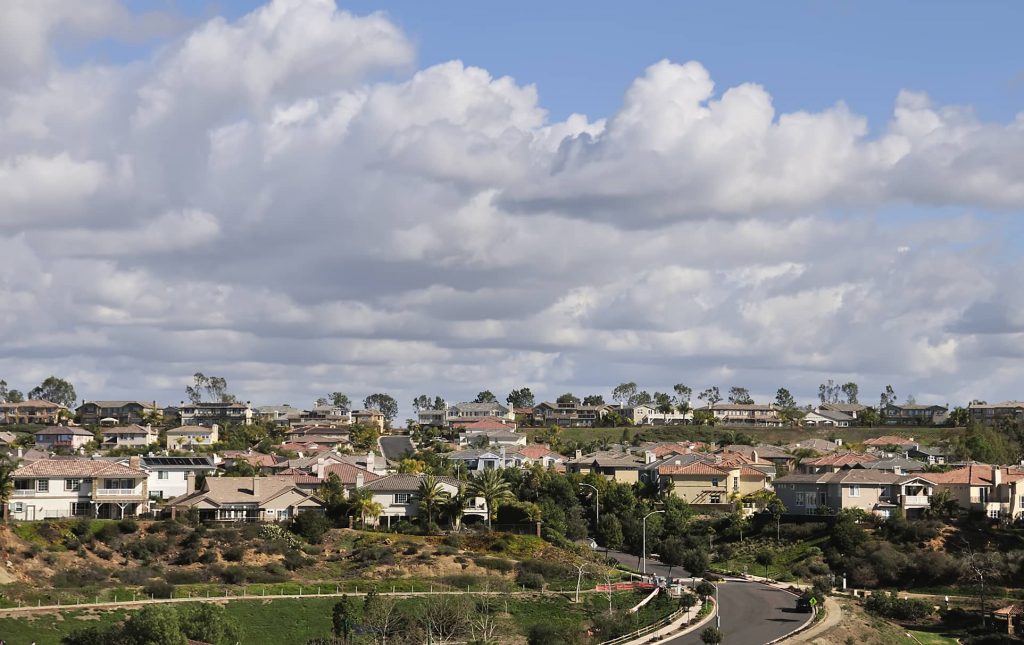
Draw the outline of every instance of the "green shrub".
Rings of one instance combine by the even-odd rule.
[[[95,535],[96,539],[105,544],[109,545],[119,539],[122,534],[115,523],[104,523],[99,529],[95,531]]]
[[[505,573],[512,571],[515,567],[515,564],[511,561],[506,559],[489,557],[479,557],[474,561],[477,565],[483,568],[494,570]]]
[[[152,580],[143,586],[142,591],[146,594],[151,596],[154,598],[171,598],[175,589],[174,585],[164,580]]]
[[[247,549],[242,545],[233,545],[223,549],[222,548],[221,555],[224,560],[230,562],[240,562],[244,557]]]
[[[330,528],[330,522],[323,513],[312,511],[307,511],[298,514],[292,521],[289,526],[289,530],[299,535],[312,544],[317,544],[321,542],[324,536]]]
[[[129,534],[137,532],[139,528],[138,522],[132,518],[122,518],[116,525],[121,534]]]
[[[540,590],[544,588],[546,581],[543,575],[538,573],[522,571],[522,569],[517,575],[516,580],[516,584],[524,587],[528,589]]]
[[[307,558],[299,551],[295,551],[294,550],[286,553],[283,561],[284,565],[288,570],[293,571],[312,564],[314,560]]]
[[[864,605],[867,610],[884,617],[898,620],[915,621],[921,620],[932,613],[933,607],[926,601],[915,599],[901,598],[894,592],[887,594],[883,592],[877,592],[872,594],[865,600]]]
[[[171,570],[166,573],[165,578],[167,582],[175,585],[184,584],[196,584],[206,582],[210,579],[207,571],[200,569],[198,570]]]
[[[464,544],[464,539],[462,535],[456,534],[453,533],[445,536],[442,540],[442,544],[455,549],[459,549],[463,548]]]

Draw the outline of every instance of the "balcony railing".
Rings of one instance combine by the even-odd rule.
[[[926,495],[903,495],[902,500],[903,506],[908,507],[913,507],[920,506],[922,507],[930,505],[930,496]]]
[[[36,494],[36,490],[22,489],[16,489],[12,492],[14,497],[34,497]]]
[[[143,493],[134,489],[107,489],[101,488],[96,490],[94,496],[97,497],[119,497],[142,496]]]

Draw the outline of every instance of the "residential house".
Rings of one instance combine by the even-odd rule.
[[[268,405],[256,407],[255,414],[260,423],[271,423],[278,427],[289,427],[293,421],[297,421],[301,419],[303,411],[287,404],[280,405]]]
[[[742,404],[718,403],[704,408],[712,413],[717,423],[725,425],[749,425],[763,427],[781,427],[786,424],[778,415],[778,411],[773,404]]]
[[[816,410],[807,412],[801,420],[801,424],[807,427],[828,427],[847,428],[854,424],[855,419],[846,413],[827,409],[820,407]]]
[[[13,489],[9,504],[9,516],[16,520],[38,520],[51,518],[88,517],[115,519],[133,516],[148,511],[147,474],[138,467],[139,457],[131,458],[130,465],[83,457],[54,457],[39,459],[15,469],[12,475]]]
[[[452,423],[452,428],[470,435],[485,432],[501,431],[502,432],[514,432],[517,427],[514,422],[510,422],[494,417],[485,417],[473,420],[457,421]]]
[[[519,449],[517,453],[518,457],[524,465],[538,464],[549,469],[564,470],[565,457],[559,453],[553,451],[545,445],[532,444]]]
[[[252,425],[255,416],[255,412],[249,403],[233,402],[214,402],[186,403],[182,402],[178,410],[181,426],[204,426],[221,425],[229,423],[244,425]]]
[[[0,451],[6,452],[9,451],[14,447],[14,443],[19,439],[19,435],[13,432],[5,431],[0,431]]]
[[[449,406],[446,421],[450,426],[459,421],[468,421],[477,420],[488,417],[492,417],[512,422],[516,421],[512,409],[495,401],[482,403],[472,402],[464,402]]]
[[[594,473],[619,483],[635,483],[640,481],[639,472],[648,462],[647,456],[643,453],[638,454],[629,450],[625,451],[609,450],[583,455],[581,451],[576,451],[575,458],[566,462],[566,468],[568,472],[585,474]],[[649,458],[653,461],[653,455]]]
[[[76,408],[75,415],[78,422],[83,425],[90,426],[108,425],[113,426],[119,425],[123,426],[146,423],[151,417],[163,415],[156,402],[148,402],[121,400],[112,401],[83,401],[81,405]]]
[[[62,448],[76,450],[95,439],[94,435],[83,428],[70,426],[51,426],[33,433],[36,446],[42,449],[53,449]]]
[[[925,463],[914,460],[901,457],[890,457],[873,461],[863,462],[852,467],[863,468],[894,473],[900,475],[923,472],[926,467]]]
[[[385,416],[379,410],[373,409],[365,409],[363,410],[353,410],[351,413],[352,422],[355,424],[375,426],[382,432],[385,430]]]
[[[142,447],[157,443],[159,431],[148,424],[144,426],[134,424],[126,426],[100,428],[99,433],[102,438],[101,448],[106,449],[121,447]]]
[[[919,445],[914,447],[909,448],[906,452],[908,458],[920,461],[928,465],[943,465],[947,463],[947,449],[939,447],[928,447]]]
[[[873,461],[878,461],[879,456],[863,453],[844,452],[825,455],[821,457],[802,459],[799,464],[799,471],[803,473],[824,473],[835,472]]]
[[[896,454],[906,455],[910,449],[919,447],[919,443],[912,438],[906,438],[893,435],[887,435],[866,440],[862,443],[869,451],[876,452],[890,452]]]
[[[290,441],[300,440],[311,436],[322,437],[339,440],[339,443],[347,443],[351,433],[351,428],[346,426],[342,427],[338,427],[319,425],[302,425],[293,427],[285,433],[286,439]]]
[[[816,408],[815,412],[828,411],[841,413],[850,417],[855,420],[861,419],[867,406],[857,403],[823,403]]]
[[[556,425],[562,427],[592,427],[599,426],[611,410],[611,406],[605,405],[585,405],[572,401],[565,402],[544,402],[532,408],[532,418],[535,425],[546,426]]]
[[[619,406],[616,410],[622,418],[634,425],[649,425],[654,423],[648,419],[657,412],[652,405],[645,404]]]
[[[427,427],[446,427],[447,423],[448,406],[446,402],[442,408],[430,408],[417,410],[417,421],[420,426]]]
[[[968,405],[968,411],[971,422],[988,426],[993,426],[1002,421],[1015,422],[1024,421],[1024,402],[1012,400],[994,404],[989,404],[981,402],[973,402]]]
[[[777,470],[788,472],[796,465],[796,458],[789,453],[775,446],[767,445],[752,446],[736,444],[729,444],[716,451],[721,454],[736,454],[744,456],[753,464],[767,462],[773,464]]]
[[[197,446],[211,446],[219,441],[219,427],[216,423],[211,426],[186,425],[166,431],[166,447],[170,450],[177,450],[190,449]]]
[[[920,513],[929,506],[929,498],[934,488],[934,482],[917,475],[899,475],[889,472],[859,468],[847,468],[832,472],[810,473],[794,473],[781,477],[774,482],[775,493],[785,506],[788,514],[800,515],[831,514],[844,510],[855,508],[887,518],[899,509],[910,516]]]
[[[536,425],[535,407],[514,407],[512,411],[517,423],[521,425],[532,426]]]
[[[276,455],[263,453],[249,449],[247,450],[228,450],[223,452],[221,456],[223,460],[218,466],[222,469],[227,470],[240,463],[244,463],[251,467],[257,472],[264,474],[274,474],[277,464],[283,460]]]
[[[932,426],[944,424],[948,417],[948,410],[947,406],[912,404],[888,404],[880,410],[882,423],[889,425],[913,425],[918,426],[925,425]]]
[[[475,448],[456,451],[445,454],[444,457],[461,472],[470,473],[510,467],[519,467],[522,463],[522,459],[517,457],[517,453],[511,452],[507,454],[504,446],[495,449],[483,448]]]
[[[374,502],[379,503],[382,509],[381,514],[376,518],[372,518],[371,522],[378,525],[385,524],[390,527],[393,522],[414,518],[419,514],[418,490],[426,475],[418,474],[393,474],[366,483],[363,489],[370,491]],[[487,507],[482,498],[473,498],[468,500],[462,516],[476,516],[483,519],[487,518]],[[455,478],[441,476],[436,479],[442,491],[451,496],[455,496],[463,484]]]
[[[810,450],[821,454],[825,454],[837,451],[842,447],[842,440],[840,439],[833,441],[817,438],[809,438],[782,446],[783,449],[792,453],[798,450]]]
[[[663,488],[697,508],[710,509],[731,510],[736,500],[756,492],[770,489],[770,478],[762,471],[747,465],[732,465],[712,464],[696,461],[687,464],[669,462],[658,466],[658,481]],[[755,509],[752,501],[749,510]]]
[[[173,516],[196,508],[201,521],[222,522],[276,522],[287,521],[304,512],[324,512],[324,503],[315,496],[299,487],[292,476],[270,476],[266,477],[207,477],[200,488],[173,499],[167,504]],[[189,478],[188,482],[194,482],[194,478]]]
[[[979,464],[969,464],[961,468],[942,473],[929,473],[927,477],[935,482],[937,491],[949,491],[962,510],[979,512],[992,519],[1007,518],[1013,520],[1021,517],[1024,512],[1024,466],[1006,466]]]
[[[366,484],[381,478],[382,476],[370,470],[365,469],[350,463],[340,462],[342,463],[333,462],[322,466],[317,471],[321,482],[325,482],[333,475],[338,478],[343,488],[347,491],[358,488],[362,488]]]
[[[292,425],[307,424],[328,427],[348,426],[353,423],[353,412],[344,406],[326,405],[314,405],[310,410],[301,411],[298,418],[290,420]],[[363,419],[362,423],[374,424],[378,422],[375,418]],[[383,427],[383,414],[379,422]]]
[[[66,407],[59,404],[43,400],[29,400],[21,402],[8,402],[0,403],[0,424],[8,425],[19,424],[50,425],[56,425],[61,422],[62,418],[68,411]]]
[[[199,477],[211,476],[216,470],[213,457],[205,457],[155,456],[142,456],[140,464],[141,469],[148,473],[147,482],[150,499],[174,499],[194,489],[194,481]],[[189,478],[193,480],[190,484]]]

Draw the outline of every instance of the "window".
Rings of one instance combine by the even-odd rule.
[[[738,492],[739,488],[739,477],[734,477],[733,480],[733,490]]]
[[[796,505],[799,506],[803,506],[804,504],[805,497],[803,492],[797,492],[795,495]]]
[[[71,502],[71,515],[76,517],[87,516],[91,514],[90,503],[88,502]]]
[[[168,471],[158,471],[158,479],[163,480],[164,480],[168,479]]]
[[[860,485],[856,484],[850,485],[849,494],[850,497],[860,497]]]
[[[24,502],[15,502],[14,501],[12,510],[16,513],[20,513],[24,512]]]
[[[717,493],[712,493],[710,496],[710,503],[713,504],[720,504],[721,502],[721,494]]]
[[[719,479],[715,478],[714,477],[711,481],[712,488],[713,487],[718,487],[719,483]]]
[[[81,489],[82,479],[64,479],[64,491],[80,491]]]
[[[36,488],[37,492],[49,492],[49,479],[37,479],[36,482]]]
[[[1000,511],[996,509],[993,509],[988,511],[988,517],[992,519],[999,519],[1000,517]]]
[[[411,497],[411,493],[396,493],[394,496],[394,504],[406,504],[410,501]]]
[[[17,479],[14,483],[14,490],[33,490],[33,485],[31,480],[23,479]]]

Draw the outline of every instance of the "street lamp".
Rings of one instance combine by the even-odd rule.
[[[595,508],[596,518],[595,516],[596,525],[599,525],[600,516],[599,499],[599,489],[595,486],[584,483],[581,483],[580,486],[585,487],[592,488],[595,492]]]
[[[716,610],[716,628],[721,630],[721,608],[719,600],[719,584],[714,584],[715,588],[716,604],[715,608]]]
[[[665,513],[665,510],[655,510],[644,516],[642,524],[643,528],[642,533],[643,533],[642,546],[642,573],[646,576],[646,524],[647,518],[654,514]]]

